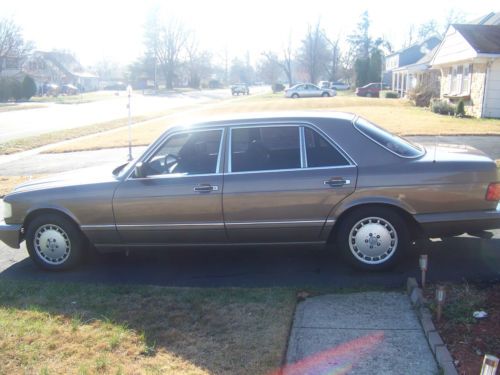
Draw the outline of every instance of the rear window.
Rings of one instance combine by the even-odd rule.
[[[412,143],[398,136],[394,135],[372,123],[362,118],[358,117],[354,123],[356,128],[363,134],[385,148],[399,156],[409,158],[415,158],[424,154],[424,150]]]

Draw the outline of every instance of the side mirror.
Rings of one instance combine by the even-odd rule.
[[[134,173],[136,178],[142,178],[146,177],[146,173],[144,164],[141,162],[136,163],[136,164],[134,168]]]

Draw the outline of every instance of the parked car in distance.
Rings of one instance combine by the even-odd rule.
[[[61,93],[67,95],[76,95],[79,91],[77,87],[71,84],[66,84],[61,86]]]
[[[247,84],[242,83],[238,83],[231,86],[231,92],[233,96],[236,95],[244,94],[245,95],[249,95],[249,88]]]
[[[169,128],[138,158],[113,170],[103,167],[79,171],[25,183],[4,197],[4,223],[0,223],[0,239],[10,247],[19,248],[23,239],[33,261],[42,268],[52,270],[66,269],[78,265],[90,244],[101,251],[190,246],[254,245],[334,245],[331,251],[340,251],[347,260],[357,267],[372,270],[388,269],[398,261],[418,238],[456,235],[500,227],[500,175],[494,162],[480,151],[467,146],[417,145],[392,134],[357,115],[343,113],[308,113],[251,115]]]
[[[329,81],[321,81],[318,83],[318,87],[322,89],[327,89],[331,88],[331,85]]]
[[[331,84],[331,88],[337,90],[348,90],[350,89],[350,85],[340,81],[336,82],[332,82]]]
[[[370,83],[366,85],[365,86],[356,88],[355,92],[357,96],[370,97],[379,97],[380,93],[380,91],[384,89],[385,88],[383,84],[381,83]]]
[[[304,84],[299,84],[295,85],[290,88],[285,90],[285,97],[291,98],[310,97],[332,97],[337,95],[336,91],[332,89],[327,88],[323,89],[313,84],[306,83]]]

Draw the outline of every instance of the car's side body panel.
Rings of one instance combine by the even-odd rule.
[[[117,228],[124,243],[131,244],[148,244],[217,243],[226,241],[225,231],[222,212],[222,190],[223,178],[221,173],[203,176],[167,177],[169,176],[124,180],[118,188],[114,197],[113,206]],[[216,191],[198,192],[193,189],[202,185],[209,185],[218,189]]]
[[[325,241],[320,235],[329,213],[333,207],[354,191],[357,175],[356,166],[346,166],[348,167],[307,169],[264,172],[257,173],[229,174],[225,176],[223,200],[224,214],[229,241],[234,242],[261,242],[274,241],[281,242],[288,241],[292,242]],[[330,186],[324,183],[335,177],[341,177],[348,181],[346,185],[335,187]]]

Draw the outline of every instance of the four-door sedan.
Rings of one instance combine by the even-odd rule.
[[[315,85],[311,84],[298,84],[285,90],[285,97],[291,98],[310,97],[331,97],[336,96],[337,92],[333,89],[327,88],[321,88]]]
[[[227,119],[171,128],[150,146],[141,157],[112,171],[107,169],[80,171],[22,184],[4,198],[4,223],[0,223],[0,240],[17,249],[24,239],[31,258],[40,267],[52,270],[67,269],[79,263],[90,245],[102,251],[110,251],[175,246],[274,245],[281,244],[334,245],[354,266],[374,270],[390,268],[418,237],[454,235],[500,227],[500,211],[496,208],[500,197],[500,178],[495,163],[481,152],[466,146],[438,145],[426,147],[410,143],[355,115],[342,113],[296,113]]]

